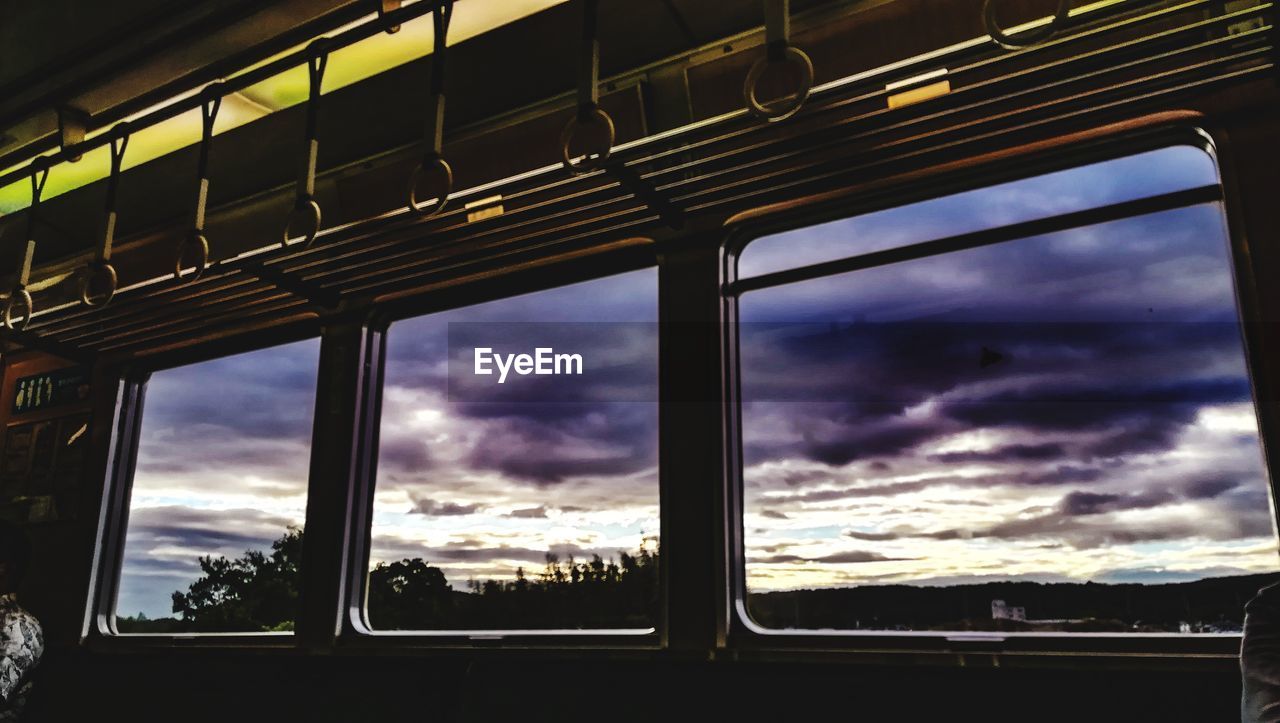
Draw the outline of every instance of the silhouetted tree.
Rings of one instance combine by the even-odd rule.
[[[370,571],[366,605],[370,619],[370,625],[376,629],[416,629],[422,620],[451,620],[455,617],[453,607],[453,590],[440,569],[429,565],[421,559],[417,558],[390,563],[379,563]]]
[[[303,537],[301,529],[290,529],[284,536],[273,542],[270,555],[254,550],[246,551],[243,557],[232,560],[222,557],[205,556],[199,559],[203,575],[190,585],[186,593],[174,592],[172,596],[172,611],[181,618],[183,629],[203,632],[278,631],[292,630],[296,616],[300,587],[299,566]]]

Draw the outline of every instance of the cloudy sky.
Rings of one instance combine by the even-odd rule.
[[[649,269],[400,322],[389,333],[372,550],[373,561],[420,557],[443,569],[455,588],[465,589],[468,579],[509,578],[520,565],[532,574],[543,568],[547,551],[580,559],[595,552],[605,557],[638,549],[645,538],[658,536],[656,348],[657,273]],[[489,347],[500,353],[531,353],[539,346],[584,356],[584,376],[511,376],[500,386],[496,377],[474,375],[474,348]]]
[[[746,538],[750,590],[875,583],[940,584],[1010,579],[1157,582],[1276,569],[1279,560],[1239,326],[1222,211],[1215,203],[747,293],[741,299]],[[1214,166],[1200,150],[1177,148],[757,240],[744,251],[739,270],[745,276],[1159,192],[1216,183]]]
[[[1277,569],[1276,545],[1239,331],[1221,209],[1208,205],[748,293],[741,299],[746,554],[750,590],[893,582],[928,584],[995,579],[1159,581]],[[390,329],[373,532],[373,562],[422,557],[464,589],[468,578],[509,578],[519,565],[536,574],[549,550],[565,558],[632,550],[658,533],[656,367],[657,274],[646,270],[396,323]],[[118,609],[123,614],[167,615],[170,594],[195,579],[199,554],[239,555],[302,523],[318,342],[310,341],[156,374],[149,388]],[[739,271],[746,276],[1217,181],[1213,164],[1201,151],[1180,147],[760,239],[744,250]],[[513,353],[544,345],[584,354],[584,377],[518,377],[502,385],[467,374],[477,344]]]
[[[246,549],[265,549],[291,525],[301,527],[305,511],[306,483],[320,341],[305,341],[156,373],[148,383],[117,608],[118,615],[170,616],[172,591],[183,590],[200,575],[198,559],[201,555],[241,556]]]

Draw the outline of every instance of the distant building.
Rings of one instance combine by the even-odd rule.
[[[992,619],[999,620],[1027,621],[1025,607],[1020,607],[1008,606],[1004,600],[997,599],[993,599],[991,603]]]

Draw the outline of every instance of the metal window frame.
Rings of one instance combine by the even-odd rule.
[[[192,347],[137,360],[107,375],[117,379],[109,458],[104,483],[103,501],[99,523],[99,535],[90,584],[90,604],[82,640],[93,647],[132,648],[208,646],[271,649],[294,648],[296,634],[278,632],[185,633],[120,633],[116,625],[117,607],[131,507],[131,502],[148,382],[154,373],[280,346],[317,337],[319,332],[315,323],[304,323],[264,333],[247,335],[223,342]]]
[[[366,605],[379,441],[387,339],[393,323],[636,271],[659,266],[653,253],[628,254],[591,259],[585,264],[553,266],[548,273],[538,273],[512,284],[510,279],[462,286],[450,292],[391,306],[365,330],[370,362],[358,431],[361,450],[354,502],[348,520],[352,544],[343,573],[348,591],[344,599],[341,630],[336,643],[348,650],[370,650],[393,648],[427,650],[514,648],[527,649],[565,649],[587,647],[602,649],[656,649],[661,625],[656,620],[654,629],[517,630],[491,629],[467,630],[377,630],[369,624]],[[660,494],[659,513],[661,517],[665,505]],[[659,585],[660,608],[665,592]]]
[[[743,512],[740,372],[738,368],[738,295],[755,289],[834,274],[862,267],[839,261],[816,264],[810,269],[776,272],[755,277],[779,276],[777,283],[738,284],[737,269],[739,254],[755,239],[785,231],[856,216],[1006,182],[1177,145],[1192,146],[1210,155],[1218,169],[1220,197],[1186,204],[1220,202],[1229,245],[1239,321],[1264,456],[1264,467],[1275,520],[1277,486],[1275,446],[1266,443],[1275,427],[1266,410],[1260,389],[1266,383],[1255,376],[1259,353],[1257,289],[1238,212],[1238,185],[1231,172],[1230,147],[1200,124],[1184,120],[1131,131],[1122,130],[1075,144],[1066,144],[944,174],[935,179],[913,180],[865,199],[824,199],[812,204],[797,204],[734,226],[725,239],[721,267],[724,322],[726,326],[725,376],[730,398],[724,409],[728,443],[726,451],[726,486],[731,490],[727,547],[731,550],[729,647],[735,656],[764,659],[833,655],[862,662],[898,663],[923,661],[957,665],[1037,665],[1088,658],[1144,667],[1194,664],[1237,665],[1240,634],[1102,634],[1074,633],[973,634],[923,631],[913,632],[770,630],[753,622],[746,608],[745,539]],[[879,265],[911,257],[910,252],[893,250],[866,255],[885,257]],[[1090,225],[1089,213],[1066,213],[1075,218],[1070,229]],[[998,237],[1004,226],[972,234]],[[834,269],[818,276],[819,266]]]

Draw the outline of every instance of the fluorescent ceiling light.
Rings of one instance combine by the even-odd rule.
[[[434,37],[430,13],[404,23],[397,34],[380,33],[330,53],[323,88],[325,94],[432,53]],[[309,93],[307,69],[303,64],[225,97],[214,127],[215,135],[305,101]],[[470,0],[456,3],[450,25],[449,44],[453,45],[566,1],[562,0]],[[196,108],[159,124],[135,131],[131,136],[122,168],[132,168],[198,142],[201,131],[200,109]],[[51,198],[102,179],[109,173],[109,148],[101,147],[85,153],[80,162],[56,164],[50,171],[43,199]],[[0,189],[0,214],[21,210],[30,205],[30,182],[25,178]],[[276,58],[305,47],[304,43],[280,53]],[[334,34],[365,21],[369,17],[335,30]],[[148,108],[126,120],[140,118],[155,108]],[[25,162],[3,172],[26,166]],[[109,131],[103,128],[92,136]]]

